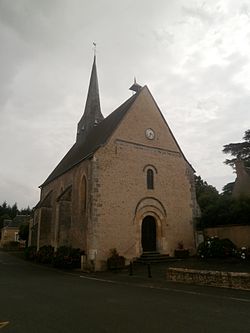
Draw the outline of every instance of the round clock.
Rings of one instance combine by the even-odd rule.
[[[154,131],[150,128],[148,128],[148,130],[147,128],[145,132],[146,138],[147,138],[151,140],[153,140],[155,136],[155,135]]]

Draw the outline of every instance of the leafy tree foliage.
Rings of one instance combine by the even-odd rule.
[[[19,210],[19,214],[22,215],[31,215],[32,210],[31,209],[29,206],[28,207],[23,209]]]
[[[235,182],[229,182],[231,183],[227,183],[223,188],[222,191],[222,195],[227,195],[231,196],[233,191],[233,189]]]
[[[201,227],[215,227],[220,225],[239,224],[244,224],[242,225],[250,224],[250,218],[249,220],[250,212],[250,197],[243,197],[235,199],[229,196],[220,196],[218,200],[214,204],[207,207],[205,211],[203,212],[199,222]]]
[[[215,187],[207,184],[207,182],[202,180],[200,176],[196,176],[195,180],[196,186],[196,192],[198,204],[200,205],[201,211],[201,217],[197,221],[197,227],[201,229],[207,227],[215,227],[219,225],[240,224],[250,224],[250,198],[246,197],[236,198],[232,198],[230,194],[232,191],[233,183],[230,183],[224,186],[222,194],[219,194]]]
[[[20,239],[25,241],[26,247],[28,243],[29,233],[29,225],[28,223],[24,223],[20,225],[19,230],[19,237]]]
[[[195,181],[196,193],[197,201],[200,207],[202,213],[203,212],[210,206],[215,204],[214,203],[218,200],[219,196],[219,194],[217,190],[214,186],[210,185],[199,176],[195,176]]]
[[[20,214],[21,215],[30,215],[31,213],[31,209],[28,207],[24,209],[19,210],[16,202],[13,206],[8,205],[6,201],[4,201],[0,206],[0,230],[3,226],[3,221],[6,219],[13,219],[16,215]]]
[[[231,159],[226,159],[224,163],[229,165],[233,167],[234,168],[236,160],[238,159],[243,160],[246,166],[250,166],[250,129],[246,131],[243,137],[243,142],[236,143],[232,143],[225,145],[224,144],[223,152],[226,154],[230,154],[234,157]]]

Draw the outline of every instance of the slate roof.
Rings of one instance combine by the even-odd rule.
[[[18,215],[12,220],[5,220],[4,223],[4,227],[10,227],[15,228],[19,227],[22,223],[27,223],[29,221],[30,217],[29,215]]]
[[[126,113],[130,108],[136,99],[140,92],[138,92],[128,99],[107,117],[91,130],[85,140],[81,142],[76,142],[64,157],[53,171],[45,181],[40,187],[42,187],[46,185],[69,170],[73,167],[78,164],[85,159],[93,155],[94,152],[100,147],[105,144],[108,139],[112,134]]]
[[[9,225],[12,221],[13,220],[8,219],[4,219],[3,223],[3,227],[5,227]]]
[[[91,74],[88,91],[87,98],[83,115],[78,124],[77,129],[77,136],[76,141],[84,141],[93,127],[100,123],[104,118],[101,111],[98,82],[96,64],[96,56],[94,56],[94,59]]]

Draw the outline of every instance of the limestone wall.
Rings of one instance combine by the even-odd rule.
[[[18,241],[16,239],[16,237],[17,233],[18,235],[19,229],[18,227],[5,227],[1,229],[1,233],[0,246],[2,247],[10,242]]]
[[[231,240],[237,247],[241,247],[245,246],[246,247],[250,247],[250,225],[244,225],[246,226],[240,225],[232,225],[230,226],[224,226],[212,228],[208,228],[204,229],[204,235],[209,237],[213,236],[217,236],[220,238],[227,238]]]
[[[166,275],[167,280],[178,282],[188,283],[193,284],[205,285],[217,287],[240,289],[250,290],[250,273],[229,272],[217,271],[199,270],[179,268],[168,268]]]
[[[46,245],[51,245],[56,248],[62,245],[71,245],[86,251],[87,224],[89,213],[87,210],[91,208],[91,203],[90,194],[88,190],[91,189],[91,180],[89,176],[90,172],[89,170],[91,162],[87,159],[42,188],[41,195],[41,202],[52,190],[50,208],[43,207],[39,208],[41,211],[39,221],[38,235],[39,241],[39,247]],[[69,186],[72,192],[70,198],[58,200],[58,199]]]

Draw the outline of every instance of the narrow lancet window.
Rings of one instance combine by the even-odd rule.
[[[147,189],[154,189],[154,173],[152,169],[148,169],[147,172]]]
[[[79,195],[79,206],[82,213],[85,213],[87,204],[87,183],[85,175],[83,175],[80,188]]]

